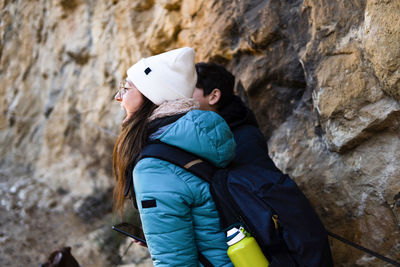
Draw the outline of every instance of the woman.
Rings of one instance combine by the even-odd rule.
[[[113,162],[114,172],[117,182],[114,192],[116,209],[122,210],[126,188],[126,180],[133,176],[134,192],[148,246],[155,266],[200,266],[199,255],[202,255],[215,266],[232,266],[226,252],[227,248],[224,232],[220,228],[219,217],[207,183],[181,168],[156,158],[145,158],[136,163],[135,160],[148,140],[158,139],[207,159],[217,166],[225,167],[233,158],[235,146],[232,134],[223,119],[213,112],[197,110],[199,103],[191,98],[194,90],[197,78],[194,61],[194,50],[186,47],[140,60],[127,71],[127,80],[123,83],[115,98],[123,106],[127,115],[123,122],[123,129],[114,147]]]

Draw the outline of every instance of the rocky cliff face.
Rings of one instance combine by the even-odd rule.
[[[0,27],[0,153],[2,169],[28,168],[32,180],[41,185],[31,191],[51,190],[64,193],[57,196],[63,200],[41,208],[66,207],[81,198],[107,189],[112,185],[111,168],[112,147],[120,128],[122,110],[112,101],[116,86],[128,67],[140,58],[182,46],[195,47],[197,61],[212,61],[222,63],[236,75],[236,91],[254,110],[269,144],[270,154],[279,168],[290,175],[301,187],[319,214],[327,229],[394,259],[400,260],[400,80],[400,2],[396,0],[358,0],[338,1],[318,0],[278,1],[256,0],[248,1],[162,0],[130,1],[124,0],[104,1],[62,0],[12,1],[2,0]],[[336,266],[383,266],[381,262],[332,239],[331,243]],[[24,209],[24,205],[11,205],[6,197],[2,197],[2,212]],[[12,179],[2,183],[7,196],[11,198],[25,187],[15,187],[13,192],[6,191]]]

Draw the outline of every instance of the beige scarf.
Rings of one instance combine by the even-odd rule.
[[[156,119],[178,114],[185,113],[191,110],[199,109],[199,105],[200,106],[198,101],[192,98],[181,98],[181,99],[170,101],[165,101],[158,106],[153,112],[151,116],[149,117],[149,121]]]

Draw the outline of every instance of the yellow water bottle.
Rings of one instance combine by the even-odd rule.
[[[254,237],[246,236],[242,227],[238,228],[234,227],[227,232],[227,243],[229,247],[227,251],[228,255],[235,267],[266,267],[270,264],[261,250]]]

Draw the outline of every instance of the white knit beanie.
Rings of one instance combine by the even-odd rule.
[[[162,102],[176,100],[182,98],[191,98],[193,94],[197,80],[197,77],[194,60],[195,53],[193,49],[189,47],[184,47],[142,59],[127,70],[127,79],[133,82],[140,92],[150,100],[157,105],[160,105]]]

